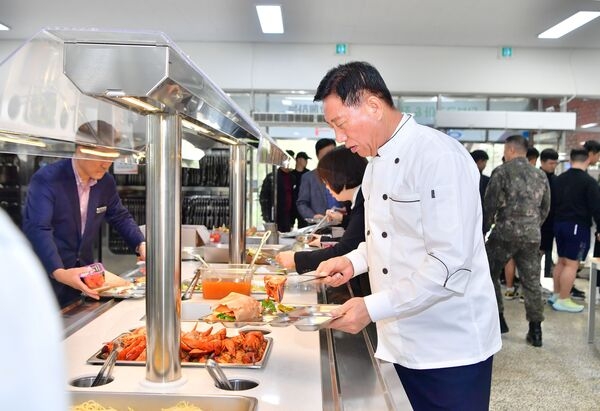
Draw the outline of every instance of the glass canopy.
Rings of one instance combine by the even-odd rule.
[[[206,145],[194,141],[194,137],[211,139],[227,145],[248,144],[268,151],[260,157],[262,161],[280,164],[288,157],[267,135],[166,36],[159,32],[102,31],[94,30],[44,29],[38,33],[4,60],[0,65],[0,151],[24,154],[41,154],[49,156],[72,156],[75,144],[116,148],[120,151],[122,160],[127,161],[142,156],[146,145],[146,115],[160,113],[181,115],[185,140],[196,146]],[[105,124],[112,126],[107,133]]]

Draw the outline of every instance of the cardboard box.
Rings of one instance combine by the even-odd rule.
[[[209,243],[210,234],[207,228],[203,225],[181,225],[181,247],[197,247],[202,246]],[[140,229],[146,238],[146,232],[145,225],[141,225]]]

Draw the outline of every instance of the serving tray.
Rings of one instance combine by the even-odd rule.
[[[262,358],[258,361],[250,364],[236,363],[225,363],[219,362],[219,365],[224,368],[260,369],[265,367],[274,340],[270,337],[264,337],[266,341],[266,346]],[[102,365],[105,361],[102,357],[102,348],[101,348],[90,356],[87,361],[88,364],[97,365]],[[126,366],[145,366],[146,361],[135,361],[117,360],[115,365]],[[181,365],[185,367],[197,367],[201,368],[205,367],[205,362],[198,362],[182,361]],[[115,338],[113,341],[114,342],[130,333],[123,333]]]

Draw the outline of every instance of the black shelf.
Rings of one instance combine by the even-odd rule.
[[[182,224],[201,225],[211,228],[229,224],[229,150],[215,150],[200,160],[198,169],[182,168],[182,205],[181,216]],[[145,224],[146,211],[145,206],[146,175],[144,167],[140,167],[140,173],[136,175],[115,175],[116,180],[123,205],[129,210],[136,221],[140,225]],[[110,228],[108,232],[108,242],[109,250],[116,254],[133,254],[125,242],[117,232]]]

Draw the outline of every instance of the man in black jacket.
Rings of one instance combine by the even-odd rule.
[[[550,278],[552,277],[552,252],[554,239],[553,228],[553,217],[554,211],[551,205],[548,215],[541,227],[541,234],[540,251],[545,257],[544,276]],[[556,177],[555,170],[558,164],[559,155],[557,151],[548,147],[542,151],[540,155],[541,164],[540,168],[547,176],[550,187]]]
[[[553,271],[554,287],[554,293],[548,301],[555,310],[566,312],[582,312],[584,307],[571,301],[570,295],[580,261],[584,259],[589,251],[592,219],[600,226],[600,188],[597,183],[586,171],[592,157],[584,147],[583,149],[573,149],[570,154],[571,168],[557,177],[553,182],[552,191],[552,203],[554,211],[554,231],[559,259]]]

